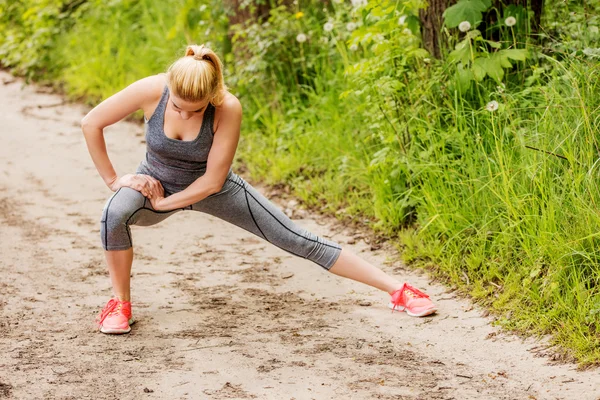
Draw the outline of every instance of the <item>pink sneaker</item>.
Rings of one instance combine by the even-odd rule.
[[[104,307],[103,309],[96,319],[97,325],[102,333],[115,334],[129,333],[131,330],[130,325],[134,323],[131,310],[131,303],[128,301],[121,301],[116,298],[111,298]]]
[[[436,312],[437,308],[429,298],[429,296],[408,284],[409,283],[404,283],[401,288],[395,291],[391,295],[391,301],[387,306],[393,310],[405,311],[409,316],[420,317],[432,314]]]

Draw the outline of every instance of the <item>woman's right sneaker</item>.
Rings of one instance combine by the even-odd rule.
[[[128,301],[121,301],[116,298],[111,298],[104,307],[103,309],[96,319],[96,322],[99,328],[100,332],[108,334],[118,334],[129,333],[131,330],[130,325],[134,323],[131,310],[131,303]]]

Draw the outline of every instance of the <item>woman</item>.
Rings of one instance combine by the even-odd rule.
[[[133,322],[130,299],[130,274],[133,257],[130,225],[153,225],[180,211],[187,210],[204,212],[236,225],[293,254],[309,259],[334,274],[355,280],[388,292],[391,296],[390,308],[404,310],[411,316],[422,316],[434,313],[436,308],[427,295],[407,284],[398,281],[335,242],[319,237],[295,224],[277,207],[230,169],[239,139],[242,114],[240,102],[224,85],[221,62],[215,53],[205,46],[187,46],[185,55],[171,65],[166,73],[143,78],[100,103],[82,119],[82,128],[88,149],[99,174],[114,193],[105,204],[101,220],[101,236],[113,289],[113,296],[104,307],[97,320],[101,333],[129,333]],[[107,155],[102,129],[140,109],[144,111],[146,125],[147,154],[135,174],[117,175]]]

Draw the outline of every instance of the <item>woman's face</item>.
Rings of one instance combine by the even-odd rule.
[[[181,99],[171,94],[169,103],[171,108],[178,113],[183,120],[187,120],[192,118],[198,115],[202,115],[207,106],[209,102],[208,100],[204,100],[199,102],[188,102]]]

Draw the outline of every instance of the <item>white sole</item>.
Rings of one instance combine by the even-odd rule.
[[[131,326],[127,329],[116,329],[106,328],[103,326],[100,327],[100,332],[107,334],[122,334],[129,333],[131,330]],[[135,321],[133,318],[128,321],[129,325],[132,325]]]
[[[388,308],[389,308],[396,311],[406,311],[406,312],[409,316],[416,317],[420,317],[430,315],[436,312],[437,308],[435,307],[424,311],[418,314],[413,313],[408,310],[406,310],[404,306],[398,306],[394,309],[394,305],[391,301],[389,304],[388,302]]]

